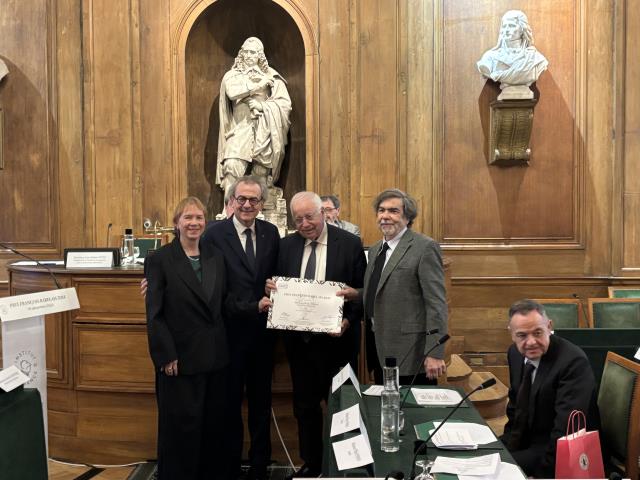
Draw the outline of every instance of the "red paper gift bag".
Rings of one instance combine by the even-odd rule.
[[[582,411],[574,410],[570,415],[568,420],[566,436],[557,439],[555,477],[565,479],[585,479],[604,478],[603,462],[598,431],[587,432],[585,415]]]

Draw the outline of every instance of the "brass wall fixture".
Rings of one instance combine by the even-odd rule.
[[[488,160],[490,165],[508,166],[521,165],[528,165],[530,160],[531,152],[529,145],[532,129],[534,109],[538,99],[519,100],[493,101],[490,105],[490,130]]]

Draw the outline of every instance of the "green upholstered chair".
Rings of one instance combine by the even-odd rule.
[[[555,330],[554,334],[566,339],[583,350],[587,356],[598,385],[600,383],[608,352],[614,352],[619,355],[628,359],[633,359],[640,345],[640,329],[631,329],[627,328],[619,329],[601,328],[597,329],[587,328],[579,328],[575,329],[567,328]]]
[[[594,328],[640,328],[640,299],[622,299],[594,298],[588,300],[590,316],[590,325]]]
[[[640,287],[608,287],[609,298],[636,298],[640,299]]]
[[[583,318],[583,310],[579,299],[536,299],[536,301],[544,306],[548,318],[552,320],[554,329],[569,328],[578,328],[586,325],[586,322]]]
[[[622,470],[625,477],[635,480],[639,480],[640,440],[640,364],[609,351],[605,364],[604,370],[598,393],[598,404],[601,418],[600,439],[605,454],[603,458],[606,471]]]

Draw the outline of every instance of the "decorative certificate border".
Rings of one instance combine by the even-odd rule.
[[[342,320],[344,317],[344,302],[338,306],[338,310],[336,313],[336,318],[339,318],[339,322],[335,328],[316,328],[308,326],[294,325],[289,324],[285,325],[276,323],[273,320],[273,307],[270,308],[268,312],[267,323],[267,328],[274,329],[292,331],[297,331],[313,333],[336,333],[336,330],[340,328]],[[324,285],[324,284],[344,289],[347,285],[341,282],[329,281],[324,281],[291,277],[285,277],[277,276],[272,279],[277,283],[280,280],[284,280],[289,282],[298,283]],[[273,300],[274,293],[271,293],[271,299]]]

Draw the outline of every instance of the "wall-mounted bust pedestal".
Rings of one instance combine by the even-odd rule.
[[[534,108],[538,99],[523,100],[495,101],[490,104],[490,131],[488,159],[490,164],[503,166],[522,165],[528,165],[531,154],[529,145],[532,129]]]

